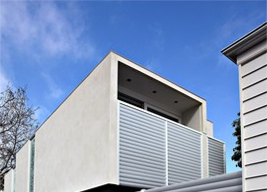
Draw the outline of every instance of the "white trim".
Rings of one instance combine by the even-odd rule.
[[[196,130],[194,130],[194,129],[181,124],[170,120],[168,119],[153,113],[140,108],[132,105],[128,103],[118,100],[118,103],[125,105],[138,110],[151,115],[159,118],[163,120],[174,124],[187,129],[195,132],[200,134],[203,133]]]
[[[167,187],[169,184],[169,180],[168,165],[168,125],[166,120],[165,122],[165,158],[166,164],[165,162],[166,168],[165,167],[166,171],[166,177],[165,175],[166,179],[166,183],[165,183]]]
[[[239,90],[240,108],[240,123],[241,143],[241,147],[242,165],[242,190],[243,192],[246,191],[247,186],[246,177],[245,157],[245,153],[243,149],[244,147],[245,142],[244,141],[244,136],[243,129],[244,131],[244,126],[243,119],[244,121],[243,110],[243,93],[242,89],[243,85],[241,84],[243,84],[241,72],[243,66],[238,64],[238,70],[239,86]]]

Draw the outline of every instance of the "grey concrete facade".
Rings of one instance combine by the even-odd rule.
[[[10,192],[14,192],[15,190],[15,171],[16,170],[12,169],[5,175],[4,186],[5,191]]]
[[[62,103],[41,126],[35,135],[34,188],[34,192],[66,192],[81,191],[109,183],[119,185],[119,135],[118,127],[119,111],[118,92],[124,93],[144,102],[144,109],[146,110],[150,107],[166,112],[168,115],[176,117],[183,126],[187,126],[203,134],[201,155],[203,160],[203,173],[202,177],[208,177],[209,172],[208,168],[207,135],[212,137],[212,123],[207,120],[207,111],[206,101],[202,98],[186,90],[142,67],[112,52],[111,51],[98,65]],[[20,181],[16,181],[16,189],[30,192],[29,185],[29,142],[20,151],[17,158],[17,174]],[[177,98],[179,101],[179,105],[175,104]],[[157,94],[152,93],[156,88]],[[131,83],[127,80],[131,78]]]
[[[113,69],[114,65],[110,64],[112,59],[112,55],[108,55],[62,104],[41,127],[36,134],[35,178],[34,190],[42,192],[53,191],[71,192],[84,190],[90,187],[95,187],[107,183],[114,183],[118,184],[117,161],[116,117],[112,118],[111,114],[116,115],[116,81],[113,77]]]
[[[16,158],[17,158],[16,165],[16,178],[15,187],[15,191],[29,191],[29,185],[28,187],[29,179],[29,162],[30,142],[27,142],[21,150],[17,153]]]
[[[258,191],[267,191],[267,44],[266,40],[267,32],[267,23],[265,23],[222,51],[226,56],[238,65],[239,73],[240,95],[240,115],[241,119],[242,149],[243,183],[243,192]]]

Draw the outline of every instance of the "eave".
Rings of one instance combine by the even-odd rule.
[[[267,22],[266,22],[261,25],[246,35],[242,37],[227,47],[222,50],[221,52],[232,61],[236,64],[237,64],[237,56],[261,42],[266,40],[267,32]]]

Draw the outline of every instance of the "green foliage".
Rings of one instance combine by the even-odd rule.
[[[236,145],[233,149],[233,153],[234,152],[231,158],[234,161],[236,161],[236,167],[238,167],[242,168],[242,161],[241,144],[241,132],[240,117],[240,113],[238,113],[238,118],[233,121],[232,126],[232,127],[236,129],[235,130],[233,134],[233,136],[235,136],[237,138]]]

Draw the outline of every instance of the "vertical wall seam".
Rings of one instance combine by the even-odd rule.
[[[165,121],[165,151],[166,157],[165,155],[166,167],[166,185],[169,185],[169,180],[168,165],[168,123],[169,122]]]

